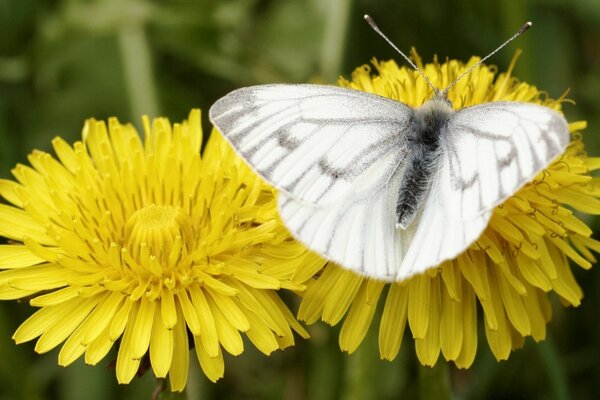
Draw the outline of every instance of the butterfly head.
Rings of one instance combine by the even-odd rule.
[[[443,90],[435,89],[432,98],[426,103],[431,103],[431,104],[441,108],[444,109],[448,109],[450,112],[453,108],[452,103],[449,99],[446,90]]]
[[[448,97],[447,90],[445,90],[435,89],[434,92],[432,99],[432,100],[436,100],[445,102],[450,105],[451,105],[451,103]]]

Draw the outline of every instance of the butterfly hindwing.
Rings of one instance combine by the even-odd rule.
[[[466,220],[456,220],[449,216],[448,210],[441,205],[443,200],[440,196],[440,192],[436,190],[436,183],[434,182],[430,192],[427,197],[421,213],[413,225],[414,233],[410,238],[410,245],[405,253],[400,265],[395,280],[402,280],[436,266],[447,260],[453,259],[464,251],[474,242],[478,239],[485,229],[492,215],[492,211],[481,213]]]
[[[372,169],[355,183],[355,188],[341,201],[333,205],[320,206],[306,204],[283,193],[279,194],[278,200],[281,217],[296,237],[310,248],[345,267],[363,275],[389,280],[394,279],[406,248],[410,242],[410,232],[396,228],[395,210],[403,174],[402,163],[397,163],[398,167],[392,167],[393,163],[388,161],[391,171],[379,171]]]

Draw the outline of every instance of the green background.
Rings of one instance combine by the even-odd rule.
[[[567,88],[576,104],[564,106],[569,121],[585,119],[590,123],[584,138],[591,154],[600,155],[600,0],[454,1],[320,0],[81,1],[75,0],[0,0],[0,177],[10,177],[10,169],[34,148],[48,150],[51,139],[58,134],[71,142],[79,138],[84,118],[117,116],[120,120],[138,123],[140,114],[168,116],[174,122],[186,117],[191,107],[201,107],[208,133],[206,111],[215,100],[234,88],[258,83],[319,81],[330,83],[373,58],[402,60],[363,22],[362,14],[369,13],[402,50],[416,47],[426,63],[435,55],[466,60],[472,55],[485,55],[530,19],[535,27],[489,61],[504,71],[518,46],[524,50],[514,74],[558,98]],[[310,328],[313,339],[267,358],[248,346],[243,356],[226,358],[225,378],[215,385],[206,380],[193,359],[188,398],[297,399],[414,399],[428,385],[428,375],[445,372],[417,366],[411,341],[406,339],[399,357],[392,363],[378,360],[375,328],[355,355],[349,356],[337,350],[337,330],[318,323]],[[547,341],[538,345],[527,339],[524,349],[514,352],[508,362],[495,362],[481,332],[478,356],[471,369],[464,371],[449,367],[454,396],[459,399],[546,398],[593,398],[600,395],[600,328],[598,308],[600,304],[600,275],[593,269],[589,273],[573,267],[586,296],[580,308],[564,309],[553,295],[554,313]],[[9,337],[32,310],[26,303],[0,303],[0,399],[62,399],[149,398],[156,382],[148,373],[128,386],[117,386],[110,355],[98,367],[87,367],[80,361],[66,369],[56,366],[57,351],[41,356],[34,354],[32,343],[16,346]],[[586,219],[598,231],[597,219]]]

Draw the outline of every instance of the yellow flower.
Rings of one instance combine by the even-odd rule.
[[[137,372],[143,357],[148,357],[156,377],[169,376],[172,390],[182,391],[186,384],[189,362],[188,331],[193,339],[196,355],[206,376],[214,382],[224,374],[223,349],[236,356],[245,350],[240,331],[261,351],[267,354],[294,344],[293,330],[304,337],[308,335],[276,293],[279,288],[302,290],[291,278],[300,264],[309,270],[321,269],[323,261],[292,240],[278,219],[273,190],[264,184],[233,153],[218,135],[214,135],[200,158],[202,138],[199,110],[192,111],[187,121],[172,126],[167,119],[144,120],[145,139],[143,143],[134,128],[112,119],[107,123],[93,120],[86,121],[82,141],[70,146],[58,137],[52,142],[58,159],[37,150],[28,157],[32,167],[18,165],[13,172],[18,181],[0,180],[0,195],[12,205],[0,204],[0,234],[12,241],[0,249],[0,299],[31,298],[30,305],[41,308],[20,326],[13,336],[17,344],[38,338],[35,350],[42,354],[64,342],[57,361],[65,367],[84,354],[86,363],[96,365],[119,339],[116,372],[119,383],[128,383]]]
[[[345,317],[339,339],[341,348],[351,353],[359,346],[373,320],[380,297],[386,297],[379,328],[379,349],[382,358],[392,360],[398,354],[407,322],[414,340],[418,358],[423,365],[434,365],[441,353],[445,359],[454,361],[458,367],[467,368],[473,363],[477,348],[477,303],[481,305],[488,344],[497,359],[507,359],[512,349],[522,346],[525,336],[531,336],[538,342],[546,336],[546,323],[552,318],[548,293],[554,291],[565,304],[578,306],[582,297],[582,291],[573,278],[568,259],[584,269],[590,268],[595,259],[589,250],[600,251],[600,242],[590,238],[591,229],[574,214],[573,209],[590,214],[600,214],[600,184],[589,172],[600,168],[600,158],[587,157],[578,132],[586,127],[585,122],[572,122],[570,126],[572,140],[566,152],[531,182],[494,210],[492,219],[484,234],[459,257],[404,282],[389,284],[361,277],[331,264],[317,277],[309,282],[299,312],[300,319],[313,323],[320,318],[333,326]],[[537,103],[560,111],[562,99],[554,100],[546,97],[537,89],[510,76],[518,53],[506,73],[497,74],[494,67],[480,65],[449,91],[449,98],[457,109],[485,102],[505,100]],[[354,70],[352,81],[340,80],[341,85],[382,95],[418,107],[431,97],[431,90],[417,72],[392,62],[373,62],[378,74],[372,74],[369,65]],[[436,87],[444,88],[479,58],[474,57],[466,64],[453,60],[440,64],[436,61],[424,66],[414,50],[413,57]]]

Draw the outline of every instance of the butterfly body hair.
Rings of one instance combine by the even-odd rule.
[[[396,206],[396,228],[405,229],[413,222],[421,207],[431,184],[431,178],[437,167],[440,156],[440,142],[447,123],[454,110],[446,97],[436,95],[433,99],[416,109],[407,141],[410,157],[407,163],[404,180],[399,190],[399,194]]]

